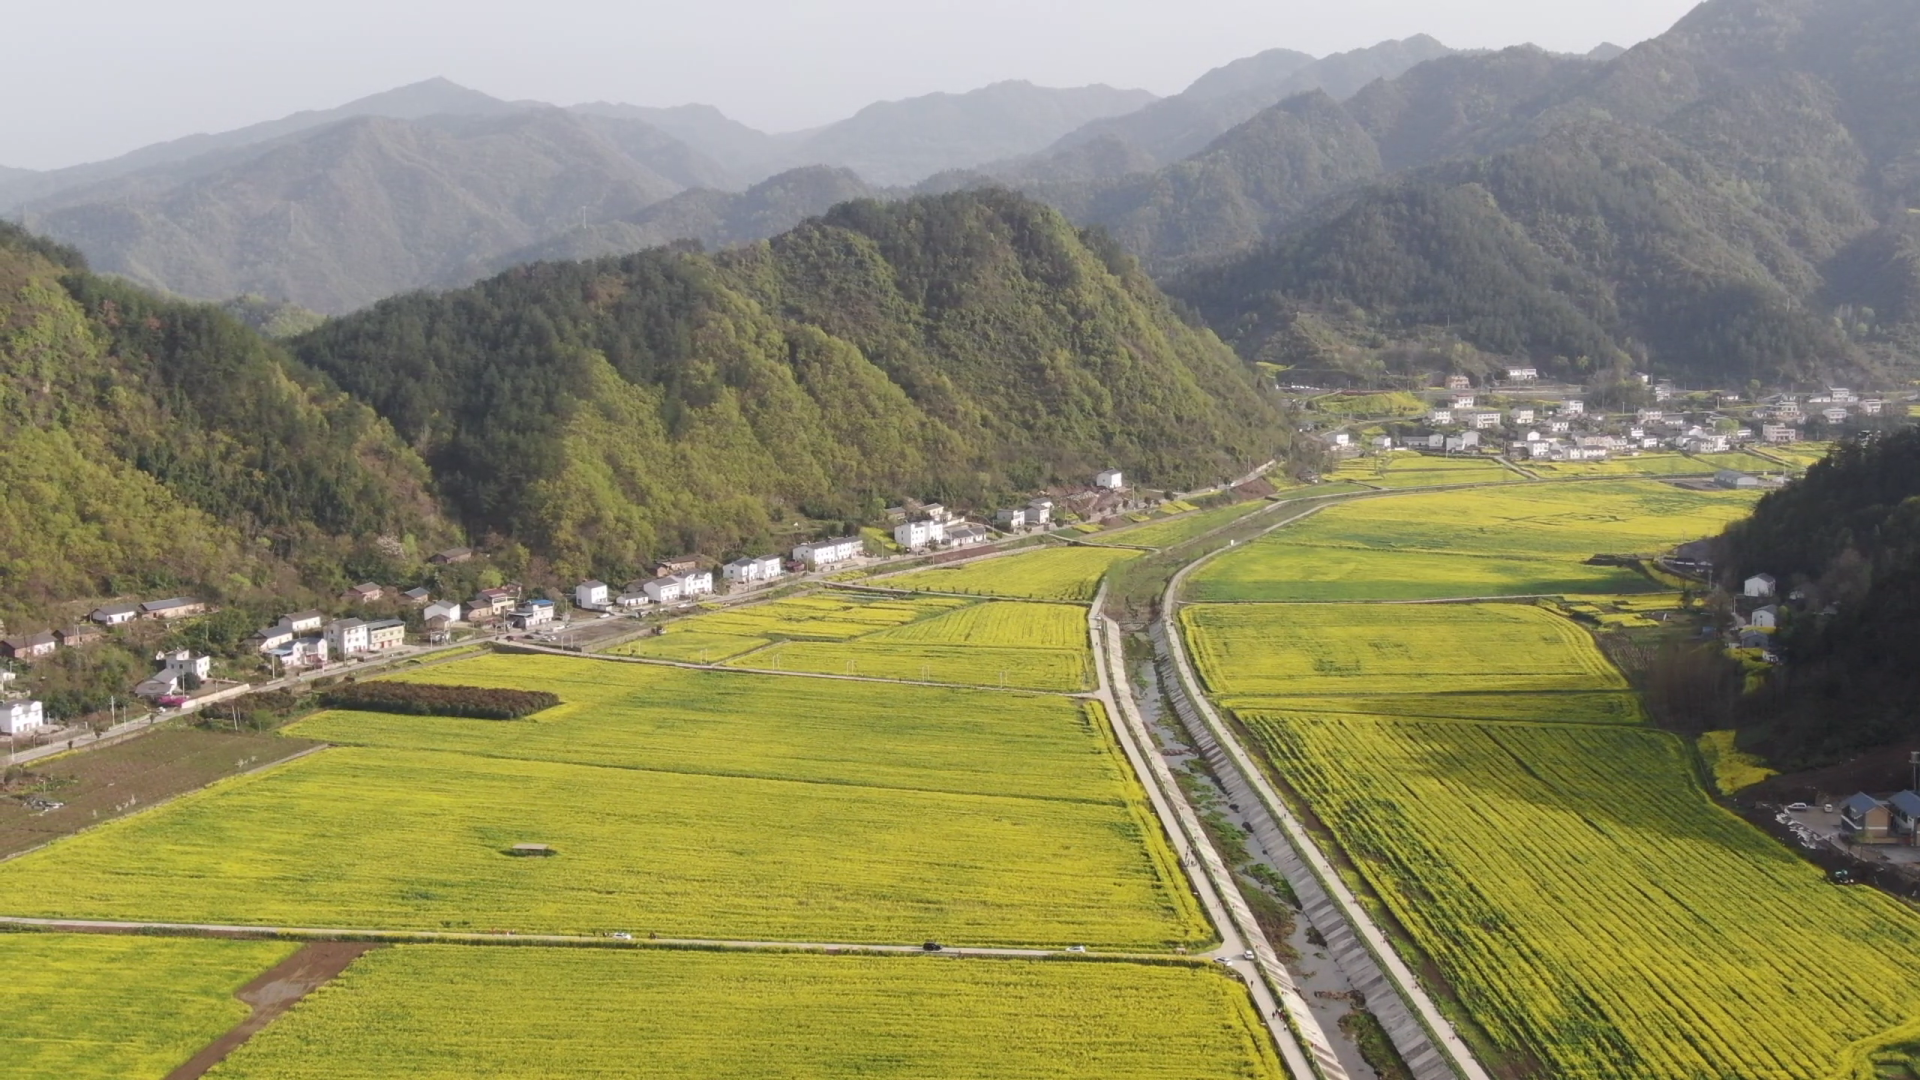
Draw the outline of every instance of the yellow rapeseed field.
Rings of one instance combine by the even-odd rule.
[[[28,915],[275,926],[585,933],[651,932],[678,937],[774,940],[1058,946],[1073,943],[1142,949],[1200,945],[1213,937],[1141,803],[991,796],[648,771],[409,750],[338,748],[200,792],[29,853],[0,867],[0,911]],[[552,844],[553,858],[513,858],[512,844]]]
[[[1331,474],[1334,481],[1360,483],[1383,488],[1394,489],[1501,483],[1521,480],[1520,476],[1494,458],[1427,455],[1409,451],[1396,451],[1346,460]]]
[[[0,995],[0,1074],[12,1080],[161,1080],[212,1040],[246,1018],[252,1010],[232,996],[236,991],[289,956],[298,946],[283,942],[159,938],[142,936],[0,933],[0,969],[5,971],[6,991]]]
[[[1192,605],[1181,610],[1186,636],[1204,679],[1213,692],[1228,697],[1291,695],[1486,692],[1525,690],[1624,690],[1627,684],[1578,625],[1545,609],[1523,604],[1397,605],[1337,604],[1308,605]]]
[[[842,641],[927,618],[966,604],[967,600],[942,597],[902,598],[880,594],[833,590],[710,612],[673,621],[660,633],[612,648],[612,654],[697,663],[716,663],[782,639]]]
[[[1141,552],[1092,546],[1046,547],[1011,555],[988,558],[951,567],[937,567],[876,579],[875,586],[906,590],[1059,601],[1087,601],[1095,597],[1101,580],[1114,564],[1139,557]]]
[[[1540,1062],[1540,1074],[1562,1080],[1673,1080],[1705,1076],[1776,1080],[1822,1080],[1838,1067],[1849,1046],[1920,1017],[1920,915],[1878,891],[1830,886],[1818,869],[1710,802],[1694,782],[1686,746],[1668,734],[1620,726],[1493,724],[1245,712],[1241,714],[1291,785],[1305,797],[1420,947],[1436,960],[1482,1028],[1505,1051]]]
[[[1578,593],[1605,594],[1659,591],[1662,587],[1628,568],[1587,564],[1594,555],[1654,555],[1683,542],[1714,534],[1747,511],[1755,498],[1751,492],[1696,492],[1647,480],[1553,485],[1538,484],[1363,500],[1334,506],[1210,562],[1192,575],[1191,594],[1195,600],[1405,600]]]
[[[289,728],[289,734],[336,743],[398,749],[423,749],[635,769],[808,781],[959,793],[1124,802],[1137,792],[1124,761],[1102,752],[1106,737],[1079,702],[1061,697],[690,670],[571,657],[498,655],[408,674],[411,680],[549,691],[561,697],[562,705],[517,722],[331,711],[319,713]]]
[[[1214,509],[1190,513],[1145,525],[1116,530],[1098,537],[1095,542],[1158,548],[1171,547],[1234,522],[1269,505],[1262,499]]]
[[[638,950],[630,952],[402,946],[373,952],[245,1045],[211,1075],[224,1080],[546,1080],[557,1077],[725,1078],[729,1080],[1096,1080],[1280,1080],[1284,1075],[1242,984],[1208,967],[904,957],[789,955]]]

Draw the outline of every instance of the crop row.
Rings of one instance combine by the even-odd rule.
[[[1684,746],[1668,735],[1632,728],[1439,722],[1243,713],[1277,770],[1309,800],[1392,912],[1447,975],[1479,1022],[1502,1048],[1539,1059],[1544,1074],[1569,1080],[1636,1080],[1714,1076],[1790,1080],[1825,1076],[1849,1045],[1920,1015],[1920,918],[1883,894],[1832,888],[1815,869],[1711,803],[1694,783]]]

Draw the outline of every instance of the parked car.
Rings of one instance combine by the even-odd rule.
[[[930,940],[925,942],[922,947],[925,952],[938,952],[943,950],[944,947],[940,942]]]
[[[1813,808],[1808,804],[1804,802],[1796,802],[1788,804],[1785,808],[1790,812],[1804,812],[1809,811]]]
[[[188,703],[191,699],[185,695],[172,694],[159,697],[156,703],[162,708],[176,708]]]

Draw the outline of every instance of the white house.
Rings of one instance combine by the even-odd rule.
[[[1559,434],[1571,433],[1571,421],[1564,419],[1554,419],[1549,422],[1549,429],[1552,433]]]
[[[1775,596],[1777,591],[1777,579],[1769,574],[1759,574],[1747,579],[1744,584],[1744,595],[1751,598],[1769,598]]]
[[[436,628],[444,629],[448,624],[459,622],[461,615],[461,605],[455,602],[443,602],[430,603],[423,611],[423,618],[430,628],[435,628],[436,621],[440,625]]]
[[[1377,450],[1391,450],[1394,446],[1394,439],[1390,436],[1383,435],[1374,437],[1371,441],[1372,447]]]
[[[283,615],[281,622],[297,635],[321,631],[326,618],[318,609]]]
[[[296,636],[290,626],[283,622],[272,626],[263,628],[255,632],[254,639],[257,643],[257,649],[262,652],[271,652],[282,648],[291,642]]]
[[[1047,525],[1051,523],[1054,504],[1053,500],[1046,498],[1035,498],[1028,503],[1026,509],[1029,524],[1037,526]]]
[[[713,594],[715,590],[714,577],[712,571],[695,571],[680,575],[683,582],[683,596],[690,597]]]
[[[1536,410],[1529,408],[1515,409],[1512,415],[1513,422],[1517,425],[1530,425],[1536,422]]]
[[[403,621],[390,619],[371,622],[367,624],[368,652],[384,652],[403,647],[405,642],[405,625]]]
[[[162,664],[162,672],[185,678],[189,675],[202,680],[210,678],[211,656],[196,656],[189,650],[178,651],[157,653],[155,659]]]
[[[865,549],[864,540],[858,537],[843,537],[799,545],[792,550],[792,559],[814,569],[847,561],[862,555]]]
[[[990,539],[990,532],[985,526],[969,523],[962,523],[947,530],[947,541],[949,546],[957,548],[986,544]]]
[[[943,542],[946,538],[946,522],[937,520],[911,521],[897,526],[893,533],[895,544],[909,550],[920,550]]]
[[[724,579],[731,584],[740,585],[760,583],[775,580],[785,574],[781,559],[776,555],[738,558],[723,567]],[[896,529],[896,540],[900,533]]]
[[[1757,629],[1775,629],[1778,625],[1779,608],[1774,605],[1768,605],[1755,610],[1752,615],[1750,625]]]
[[[1125,486],[1122,471],[1115,469],[1108,469],[1098,473],[1095,478],[1094,485],[1099,488],[1110,490],[1120,490]]]
[[[555,620],[556,608],[553,601],[545,599],[533,599],[517,607],[510,613],[510,617],[519,629],[530,629],[536,626],[551,624]]]
[[[1350,433],[1345,431],[1328,432],[1324,437],[1331,446],[1341,448],[1352,446],[1352,438]]]
[[[43,702],[35,700],[19,699],[0,703],[0,733],[11,735],[27,734],[46,727]]]
[[[1471,387],[1471,380],[1468,376],[1461,374],[1456,374],[1447,376],[1446,385],[1447,390],[1465,390]]]
[[[1454,414],[1451,409],[1443,408],[1435,408],[1429,412],[1429,422],[1436,425],[1451,425],[1454,421]]]
[[[1456,410],[1476,408],[1477,398],[1475,394],[1455,394],[1451,400],[1451,407]]]
[[[1508,367],[1506,371],[1506,379],[1513,382],[1526,382],[1538,380],[1538,370],[1533,367]]]
[[[334,621],[325,625],[324,635],[332,653],[343,659],[350,656],[366,652],[368,648],[367,622],[356,618],[348,618]]]
[[[684,579],[677,574],[653,579],[644,583],[643,590],[648,599],[654,603],[663,604],[675,603],[683,599],[686,594]]]
[[[1499,426],[1501,422],[1501,414],[1497,412],[1482,412],[1472,415],[1471,426],[1478,430],[1485,430],[1494,428]]]
[[[1561,409],[1562,414],[1570,416],[1585,414],[1584,400],[1570,399],[1563,402]]]
[[[1825,410],[1822,415],[1831,424],[1841,424],[1847,420],[1849,413],[1846,408],[1837,406]]]
[[[1785,425],[1763,424],[1761,430],[1761,440],[1770,444],[1788,444],[1798,441],[1799,433],[1797,429]]]
[[[575,586],[575,606],[583,609],[600,610],[606,608],[610,601],[610,589],[607,584],[598,580],[586,580]]]
[[[134,621],[140,615],[140,606],[133,604],[123,604],[98,608],[91,613],[90,619],[99,624],[109,626],[116,626]]]
[[[327,639],[322,636],[309,636],[295,639],[286,646],[284,651],[276,653],[282,657],[283,664],[288,667],[321,667],[328,661],[330,649]]]

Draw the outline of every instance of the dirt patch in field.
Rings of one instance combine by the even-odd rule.
[[[321,745],[313,741],[269,735],[227,734],[180,728],[163,728],[117,744],[87,749],[7,769],[0,790],[0,859],[197,789],[223,778],[257,769]]]
[[[198,1052],[191,1059],[168,1074],[166,1080],[198,1080],[233,1051],[311,992],[340,974],[356,959],[381,945],[365,942],[312,942],[238,991],[235,996],[254,1008],[253,1014]]]

